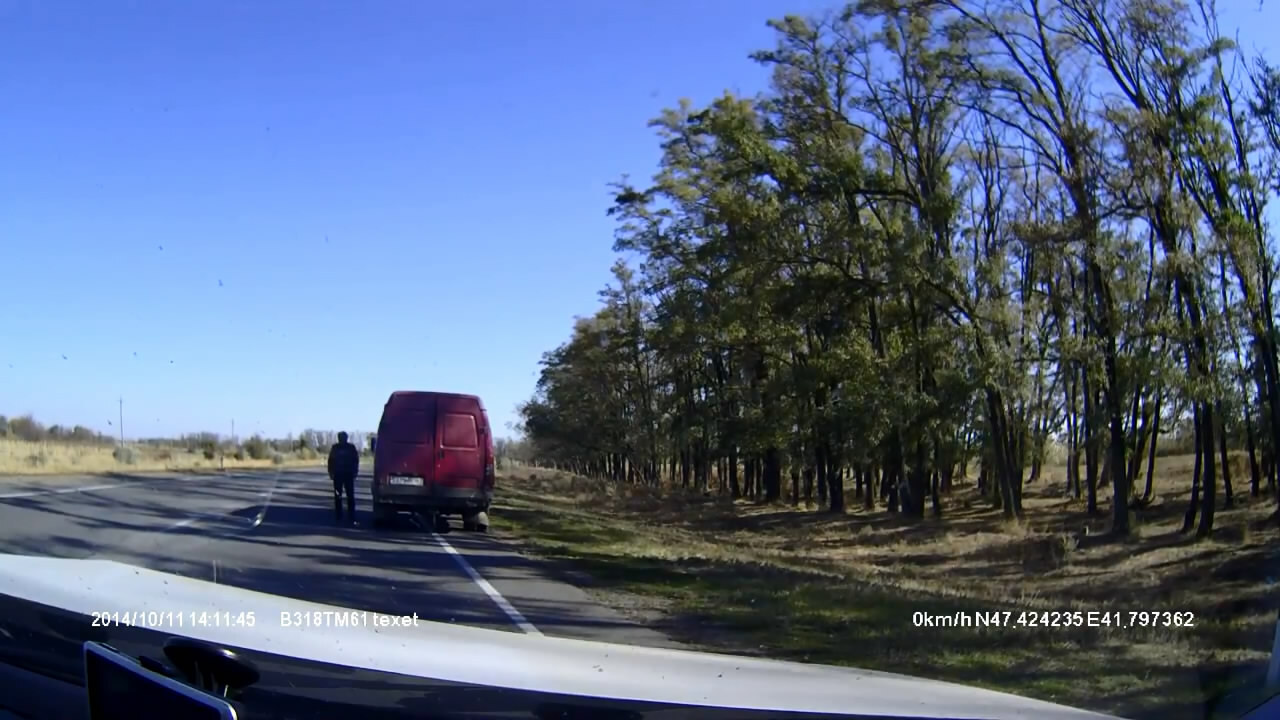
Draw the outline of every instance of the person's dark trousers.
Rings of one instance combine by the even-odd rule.
[[[342,495],[346,495],[348,514],[348,522],[354,523],[356,518],[355,511],[354,487],[355,477],[335,477],[333,481],[335,522],[342,522]]]

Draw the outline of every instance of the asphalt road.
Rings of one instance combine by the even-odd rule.
[[[674,647],[674,642],[592,601],[585,592],[558,579],[535,559],[521,555],[500,537],[461,532],[454,517],[454,531],[444,535],[425,532],[406,520],[390,530],[372,530],[367,476],[357,481],[357,528],[339,527],[333,523],[331,483],[319,469],[231,471],[218,475],[0,477],[0,552],[79,558],[104,558],[263,592],[349,608],[397,614],[416,614],[423,619],[496,629],[642,645]]]

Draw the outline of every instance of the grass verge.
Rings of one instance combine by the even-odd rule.
[[[1090,524],[1095,538],[1106,517],[1092,517],[1050,477],[1027,487],[1025,522],[1009,525],[970,488],[958,487],[948,499],[944,519],[909,522],[880,511],[856,509],[843,516],[693,495],[662,496],[616,488],[563,474],[537,470],[504,478],[493,527],[564,570],[597,599],[682,642],[701,649],[896,672],[966,683],[1131,717],[1204,718],[1216,698],[1254,683],[1268,655],[1277,604],[1273,588],[1276,532],[1265,520],[1274,503],[1238,492],[1234,508],[1219,511],[1217,536],[1201,543],[1178,533],[1186,490],[1187,458],[1163,459],[1156,502],[1135,518],[1135,535],[1127,541],[1073,543],[1071,534]],[[944,619],[967,613],[1006,613],[1015,622],[1026,612],[1119,612],[1126,624],[1143,618],[1128,613],[1160,611],[1193,613],[1193,626],[1163,626],[1163,616],[1143,627],[1069,627],[1049,614],[1050,627],[959,627]]]
[[[83,443],[35,442],[0,437],[0,476],[67,475],[93,475],[126,471],[135,472],[237,469],[322,466],[325,458],[316,452],[273,453],[271,457],[260,459],[237,459],[232,456],[207,458],[200,452],[189,452],[186,448],[127,444],[122,451],[115,446]]]

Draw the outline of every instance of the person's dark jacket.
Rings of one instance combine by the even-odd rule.
[[[358,449],[350,442],[340,442],[332,445],[328,458],[328,472],[331,478],[354,478],[358,476],[360,457]]]

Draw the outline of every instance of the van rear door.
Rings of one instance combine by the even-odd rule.
[[[430,488],[435,479],[437,419],[436,397],[423,393],[393,396],[385,408],[377,436],[377,471],[380,481],[392,485],[403,485],[406,481],[399,478],[422,478],[421,484],[413,483],[424,489]]]
[[[439,396],[436,410],[439,459],[436,469],[435,484],[442,488],[457,488],[480,489],[483,480],[485,458],[481,408],[477,400],[473,398],[451,396]]]

